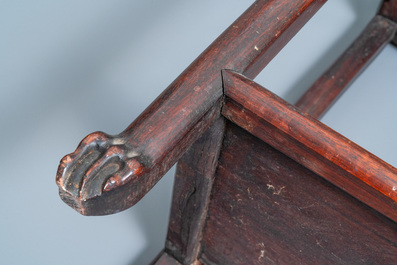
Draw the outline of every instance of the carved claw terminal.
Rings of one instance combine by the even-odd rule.
[[[115,213],[130,207],[134,199],[117,196],[115,188],[122,186],[132,186],[140,177],[144,172],[144,167],[137,159],[136,154],[129,149],[124,139],[111,136],[101,132],[96,132],[85,137],[79,145],[75,152],[64,157],[60,163],[57,174],[56,181],[60,191],[61,198],[70,206],[85,215],[99,215]],[[141,198],[135,198],[136,201]]]
[[[117,136],[111,136],[101,132],[90,134],[81,142],[76,151],[63,158],[58,169],[57,180],[61,198],[70,206],[85,215],[102,215],[115,213],[127,209],[139,201],[178,160],[183,154],[220,116],[223,95],[222,86],[221,69],[228,68],[253,78],[264,68],[322,5],[326,0],[298,0],[294,1],[278,1],[278,6],[285,2],[284,8],[273,8],[272,1],[257,1],[249,8],[188,67],[127,129]],[[273,19],[283,16],[283,20]]]

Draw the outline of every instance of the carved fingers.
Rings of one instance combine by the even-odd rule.
[[[59,187],[61,198],[80,213],[89,215],[94,214],[106,214],[119,211],[119,209],[113,210],[111,202],[117,199],[117,194],[111,191],[118,187],[122,186],[131,181],[135,180],[140,177],[144,170],[142,164],[138,162],[137,158],[126,143],[125,139],[111,136],[101,132],[96,132],[85,137],[79,145],[75,152],[64,157],[59,166],[56,181]],[[103,213],[92,210],[97,202],[103,207]],[[100,197],[106,197],[105,200],[110,203],[104,202]],[[107,197],[104,193],[110,193]]]

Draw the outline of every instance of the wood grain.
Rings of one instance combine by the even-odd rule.
[[[227,97],[221,113],[227,118],[295,160],[371,207],[397,222],[397,169],[362,148],[310,116],[302,113],[298,109],[259,85],[239,74],[229,71],[223,71],[225,93]]]
[[[218,160],[223,139],[224,129],[224,119],[220,117],[207,132],[203,134],[183,156],[178,162],[175,180],[169,226],[166,244],[166,249],[176,257],[184,264],[192,264],[197,258],[198,254],[209,201],[216,168],[218,164]]]
[[[206,218],[206,213],[215,169],[223,132],[223,122],[219,121],[218,125],[216,124],[192,146],[186,154],[179,160],[174,187],[172,207],[166,246],[168,252],[173,254],[181,263],[190,264],[196,260],[200,246],[202,229]],[[236,37],[241,35],[256,39],[259,34],[263,36],[256,41],[262,42],[243,51],[249,58],[252,52],[261,54],[247,69],[246,73],[252,76],[256,75],[275,55],[307,20],[319,6],[319,2],[315,3],[315,8],[311,7],[314,3],[294,1],[268,1],[265,6],[263,2],[257,2],[228,29],[235,33]],[[285,9],[290,8],[298,8],[298,11]],[[245,28],[249,22],[254,24]]]
[[[320,77],[298,101],[295,105],[305,112],[316,118],[319,118],[344,89],[348,87],[354,80],[372,61],[378,54],[394,37],[397,29],[397,24],[388,19],[378,15],[374,17],[357,39],[353,43],[329,69]]]
[[[59,193],[63,201],[83,215],[103,215],[115,213],[128,208],[141,199],[179,158],[188,146],[193,142],[219,117],[220,105],[219,100],[191,129],[159,163],[147,164],[146,157],[137,155],[134,150],[128,150],[128,143],[122,142],[124,138],[108,136],[100,132],[87,136],[82,142],[74,153],[66,156],[62,160],[58,170],[57,183],[60,188]],[[76,181],[67,181],[73,177]],[[71,190],[76,191],[74,195]]]
[[[382,264],[387,265],[397,264],[397,224],[372,209],[275,149],[236,125],[228,123],[216,176],[202,244],[203,248],[200,258],[204,264],[230,265],[263,264],[311,264],[315,265],[334,264]]]
[[[291,1],[279,0],[258,0],[203,52],[125,131],[114,137],[98,131],[88,136],[80,143],[75,152],[63,158],[58,169],[57,181],[62,199],[80,213],[87,215],[99,215],[115,213],[130,207],[140,200],[218,116],[214,111],[222,95],[221,69],[229,68],[253,77],[269,62],[322,5],[326,0],[295,0]]]

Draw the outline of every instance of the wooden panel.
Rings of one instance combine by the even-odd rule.
[[[223,71],[224,88],[227,98],[222,111],[223,115],[245,129],[331,182],[368,205],[397,222],[397,169],[362,148],[310,116],[300,113],[298,109],[256,83],[239,74],[228,71]]]
[[[318,118],[347,86],[355,79],[386,45],[394,38],[397,27],[397,24],[381,16],[376,16],[369,24],[355,41],[329,69],[324,73],[302,97],[296,104],[302,111],[307,113],[316,118]]]
[[[253,78],[271,60],[322,5],[327,0],[258,0],[220,36],[125,130],[115,137],[99,132],[87,136],[73,153],[64,157],[60,164],[57,175],[57,182],[62,200],[84,215],[100,215],[118,212],[133,205],[150,190],[153,186],[217,117],[211,113],[222,95],[222,86],[220,70],[224,68],[232,69],[245,74]]]
[[[373,210],[288,157],[234,124],[228,124],[215,181],[202,246],[201,260],[206,264],[230,265],[245,264],[393,264],[397,264],[397,224]]]
[[[184,264],[192,264],[197,258],[202,235],[202,231],[205,221],[215,172],[223,139],[224,129],[224,118],[222,117],[197,141],[193,145],[183,156],[178,162],[175,180],[170,218],[166,243],[167,251],[171,253],[176,257]]]

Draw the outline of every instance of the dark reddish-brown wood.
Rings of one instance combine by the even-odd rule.
[[[197,258],[199,250],[202,230],[206,219],[206,215],[216,169],[224,132],[224,119],[222,118],[215,122],[209,130],[197,141],[193,145],[183,156],[178,162],[175,180],[170,218],[166,245],[167,251],[171,253],[176,257],[184,264],[192,264]]]
[[[380,9],[379,14],[385,17],[397,22],[397,0],[384,0],[382,4]]]
[[[158,256],[151,264],[152,265],[182,265],[182,264],[178,262],[175,258],[165,252],[161,252]],[[197,265],[199,265],[198,263]]]
[[[397,23],[397,0],[384,0],[382,4],[380,9],[379,14],[387,18],[392,20]],[[393,41],[392,39],[392,44],[393,44],[397,46],[397,33],[394,37]]]
[[[201,261],[205,264],[229,265],[282,264],[344,264],[397,264],[397,224],[355,199],[309,170],[236,125],[228,123],[217,172],[215,179],[202,246]]]
[[[299,109],[287,103],[249,79],[256,76],[323,4],[326,0],[258,0],[217,39],[122,133],[112,136],[99,132],[88,135],[73,153],[64,157],[58,169],[57,180],[61,198],[80,213],[87,215],[111,214],[130,207],[149,191],[168,169],[178,160],[169,227],[165,248],[153,262],[153,265],[250,264],[397,264],[397,169],[386,163],[303,112],[318,117],[396,33],[397,0],[384,1],[378,14],[360,36],[333,66],[315,83],[298,103]]]
[[[224,88],[226,101],[221,113],[227,118],[287,155],[358,199],[382,213],[397,222],[397,169],[393,167],[310,116],[302,113],[298,109],[246,77],[231,71],[223,71]]]
[[[119,135],[111,136],[101,132],[92,133],[82,141],[75,152],[63,158],[58,169],[57,180],[61,198],[72,207],[84,215],[99,215],[115,213],[130,207],[143,197],[164,174],[217,117],[216,104],[222,95],[220,71],[223,68],[230,68],[254,78],[263,68],[323,4],[326,0],[301,0],[285,1],[277,0],[265,1],[261,0],[256,2],[199,56],[127,129]]]
[[[376,56],[394,37],[397,29],[397,24],[390,20],[381,16],[375,16],[369,24],[360,35],[353,43],[331,67],[324,73],[302,97],[295,105],[305,112],[318,119],[337,97],[370,63]]]
[[[84,215],[102,215],[115,213],[128,208],[142,198],[170,167],[174,164],[187,148],[193,142],[219,117],[220,100],[192,127],[176,142],[174,148],[165,153],[163,158],[157,163],[152,164],[148,158],[140,153],[140,149],[130,149],[131,145],[121,136],[112,137],[100,132],[91,134],[85,138],[74,153],[66,156],[62,160],[58,170],[57,183],[60,188],[60,196],[70,206]],[[167,146],[159,146],[160,150],[167,147]],[[158,134],[166,133],[166,131]]]

